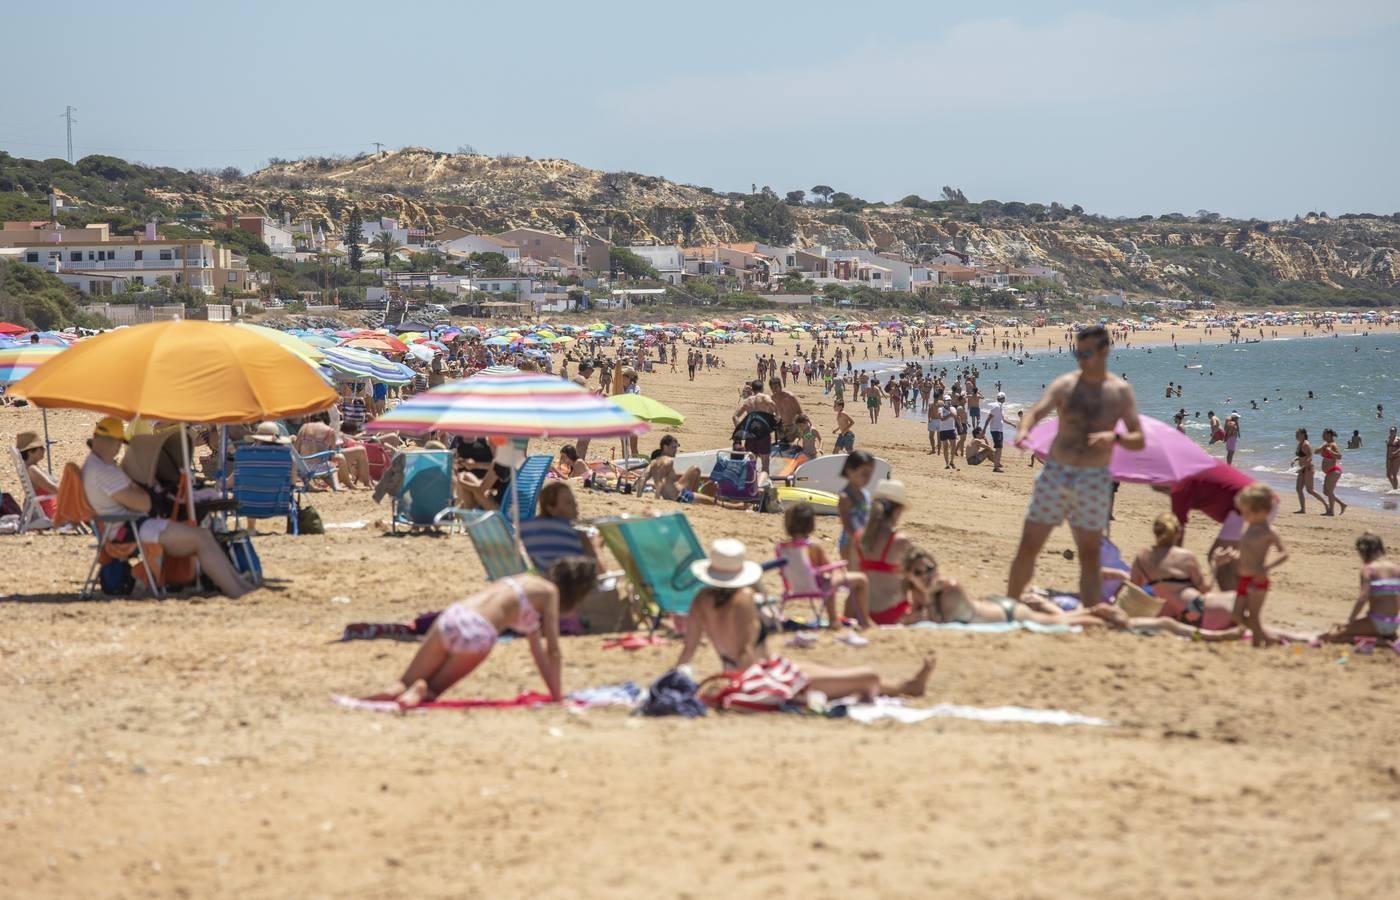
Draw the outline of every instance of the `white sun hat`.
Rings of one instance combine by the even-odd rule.
[[[704,584],[722,588],[739,588],[753,585],[761,579],[762,570],[759,564],[746,559],[746,548],[741,540],[730,538],[722,538],[714,541],[711,545],[708,558],[693,562],[690,567],[693,575]]]

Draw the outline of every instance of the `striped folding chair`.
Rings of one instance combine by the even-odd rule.
[[[505,518],[497,511],[476,511],[463,512],[461,519],[464,527],[473,544],[486,572],[488,580],[493,581],[528,571],[529,567]]]
[[[654,624],[664,614],[686,614],[701,584],[690,571],[690,564],[706,555],[684,512],[673,512],[646,518],[612,517],[595,522],[606,545],[622,566],[631,585],[638,618]]]
[[[537,511],[537,498],[546,480],[553,458],[550,454],[538,454],[529,456],[514,475],[514,486],[505,490],[501,512],[508,521],[515,520],[523,523],[533,518]],[[513,516],[512,504],[518,503],[519,516]]]
[[[298,535],[297,524],[296,492],[294,488],[295,454],[290,446],[283,444],[247,444],[239,447],[234,457],[233,472],[233,494],[237,504],[237,515],[249,519],[286,518],[288,534]]]

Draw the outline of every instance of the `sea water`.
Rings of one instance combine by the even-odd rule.
[[[1289,498],[1295,496],[1294,431],[1305,427],[1315,451],[1321,444],[1322,429],[1335,428],[1343,455],[1338,494],[1343,501],[1394,509],[1399,495],[1385,478],[1385,440],[1389,428],[1400,423],[1400,333],[1344,334],[1312,338],[1276,338],[1250,344],[1196,343],[1197,338],[1151,347],[1114,349],[1109,368],[1127,379],[1135,388],[1140,411],[1167,423],[1183,407],[1186,411],[1185,431],[1213,456],[1225,457],[1224,443],[1209,444],[1209,412],[1214,411],[1222,422],[1231,413],[1239,413],[1241,434],[1234,465],[1259,476]],[[1076,368],[1071,353],[1041,350],[1019,361],[1005,354],[981,350],[967,362],[981,369],[979,384],[985,397],[995,396],[998,382],[1007,395],[1008,429],[1014,429],[1015,412],[1033,405],[1052,378]],[[901,360],[865,360],[858,367],[885,375],[901,370]],[[934,357],[934,368],[959,369],[965,364],[946,354]],[[1362,449],[1345,449],[1353,430],[1361,431]],[[1322,492],[1322,460],[1315,456],[1317,491]],[[1168,383],[1183,386],[1181,397],[1165,395]],[[859,424],[864,405],[851,409]],[[905,412],[906,417],[924,419],[924,413]],[[1377,418],[1377,403],[1384,405],[1384,418]],[[909,357],[927,366],[928,357]]]

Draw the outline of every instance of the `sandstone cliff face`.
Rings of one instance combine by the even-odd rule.
[[[1124,221],[1071,216],[1051,223],[1020,220],[962,221],[900,206],[872,206],[854,214],[811,205],[792,208],[795,244],[890,251],[912,259],[929,259],[950,248],[968,252],[983,263],[1044,264],[1066,271],[1078,286],[1116,285],[1186,295],[1210,278],[1239,283],[1291,281],[1388,289],[1400,287],[1400,224],[1386,219],[1312,219],[1280,223]],[[154,192],[173,207],[194,205],[213,213],[281,213],[322,219],[332,228],[340,227],[352,205],[367,215],[385,215],[433,230],[445,225],[490,231],[526,226],[564,232],[613,234],[618,241],[697,244],[742,239],[728,216],[739,201],[706,189],[633,173],[604,173],[565,161],[445,153],[413,148],[350,160],[303,160],[271,165],[237,182],[210,179],[207,191],[195,195]]]

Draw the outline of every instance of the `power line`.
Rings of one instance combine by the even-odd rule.
[[[119,153],[163,153],[167,154],[188,153],[262,153],[268,150],[264,147],[231,148],[227,146],[186,148],[152,147],[144,148],[101,146],[84,146],[85,150]],[[274,152],[292,152],[341,149],[364,145],[353,141],[332,144],[277,148]],[[0,144],[48,148],[64,148],[64,144],[0,136]]]

